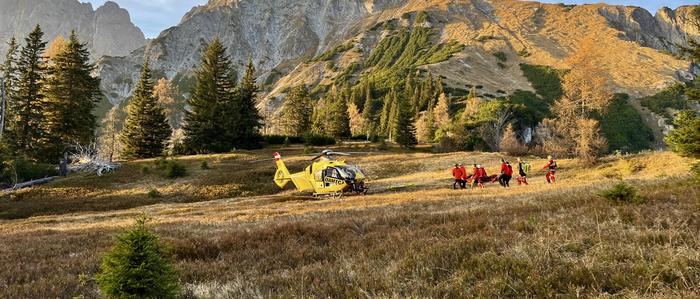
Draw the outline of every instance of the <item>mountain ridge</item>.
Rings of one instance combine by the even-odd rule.
[[[466,44],[474,45],[465,32],[484,38],[492,31],[497,38],[503,36],[501,46],[490,40],[474,47],[485,49],[480,55],[485,57],[489,49],[499,46],[516,54],[529,46],[544,49],[535,50],[520,61],[566,69],[563,59],[581,37],[578,31],[595,30],[604,31],[620,41],[614,41],[631,50],[641,49],[642,55],[652,55],[661,62],[648,65],[664,69],[661,76],[647,75],[654,78],[646,80],[638,95],[647,95],[654,89],[670,81],[691,78],[694,72],[686,63],[669,55],[659,56],[648,50],[676,52],[675,44],[687,44],[687,35],[700,35],[688,22],[689,5],[674,10],[662,8],[653,16],[643,8],[597,4],[570,6],[506,0],[485,1],[481,0],[465,1],[434,0],[430,1],[350,1],[340,5],[330,5],[320,0],[306,0],[288,4],[277,1],[256,2],[235,0],[211,0],[207,4],[195,7],[183,17],[181,23],[166,30],[146,46],[123,58],[109,58],[110,62],[104,69],[121,69],[122,73],[102,72],[107,78],[103,86],[110,94],[110,102],[118,103],[128,96],[129,85],[115,83],[134,81],[138,66],[144,57],[149,59],[154,67],[183,87],[188,86],[192,70],[199,64],[199,53],[204,44],[219,35],[226,44],[239,73],[248,57],[252,57],[260,74],[261,82],[273,86],[266,91],[278,89],[275,84],[316,55],[343,43],[379,23],[391,19],[399,19],[402,13],[424,10],[435,10],[438,15],[445,14],[448,27],[440,28],[441,40],[456,39]],[[566,14],[572,13],[586,22],[580,28],[568,26]],[[636,86],[629,82],[619,84],[621,91],[635,92]],[[553,27],[566,25],[575,32],[564,35]],[[518,26],[530,25],[536,30],[518,31]],[[613,73],[612,77],[625,82],[621,77],[630,75]],[[266,93],[260,107],[265,106],[271,96]],[[553,36],[538,31],[549,30],[562,36]],[[547,23],[548,17],[551,24],[545,29],[537,27]],[[440,71],[440,65],[426,67]],[[509,21],[504,28],[500,20]],[[527,18],[508,11],[523,13]],[[515,84],[521,89],[526,84]],[[558,38],[572,40],[560,42]],[[539,43],[549,44],[540,48]],[[675,68],[672,73],[667,67]]]

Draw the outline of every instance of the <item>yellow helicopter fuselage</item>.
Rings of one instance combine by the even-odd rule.
[[[275,158],[278,169],[275,174],[274,181],[280,188],[284,188],[288,182],[292,182],[298,191],[303,192],[311,192],[316,195],[331,194],[340,194],[350,191],[354,191],[359,193],[366,190],[364,185],[365,175],[357,166],[348,164],[344,161],[327,158],[312,162],[304,171],[292,174],[286,167],[279,154],[275,153]]]

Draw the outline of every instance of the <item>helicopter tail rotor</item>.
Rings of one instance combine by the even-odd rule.
[[[282,160],[281,155],[278,153],[274,153],[274,158],[278,169],[277,170],[274,176],[274,180],[275,184],[279,186],[280,188],[284,188],[286,185],[291,179],[291,174]]]

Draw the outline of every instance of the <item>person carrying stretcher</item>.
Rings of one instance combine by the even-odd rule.
[[[459,167],[461,166],[459,164],[455,164],[453,169],[452,170],[452,174],[455,181],[454,181],[453,185],[453,189],[457,189],[458,184],[461,189],[465,189],[466,187],[466,181],[462,178],[464,178],[463,167]]]

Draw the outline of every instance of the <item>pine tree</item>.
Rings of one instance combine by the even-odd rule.
[[[292,89],[289,94],[283,106],[281,116],[284,122],[284,133],[291,136],[300,136],[311,133],[313,108],[312,101],[308,94],[307,87],[303,84]]]
[[[475,117],[479,111],[480,103],[481,105],[481,100],[478,96],[478,94],[475,88],[472,88],[469,93],[467,97],[466,104],[465,108],[460,118],[462,122],[466,122],[469,119]]]
[[[237,114],[238,120],[233,124],[232,128],[239,134],[235,144],[237,148],[251,149],[260,147],[261,136],[260,135],[260,129],[262,126],[262,119],[256,106],[257,102],[257,95],[259,88],[256,82],[255,69],[251,58],[249,59],[244,76],[238,87],[238,95],[236,99]]]
[[[368,84],[366,91],[363,110],[362,111],[362,117],[364,121],[364,133],[366,134],[368,139],[372,139],[376,134],[376,117],[374,109],[374,100],[372,96],[372,91],[370,86]]]
[[[674,121],[675,129],[671,131],[665,139],[671,150],[678,153],[683,156],[696,158],[700,158],[700,117],[694,111],[681,111],[676,117]]]
[[[185,124],[183,128],[185,137],[184,144],[188,151],[199,153],[220,152],[227,152],[234,148],[236,143],[240,138],[238,127],[239,112],[236,106],[239,101],[239,94],[237,93],[230,60],[226,53],[226,49],[218,38],[215,38],[207,47],[202,56],[202,63],[196,71],[196,81],[188,103],[191,109],[185,112]]]
[[[146,224],[145,218],[139,218],[133,228],[122,233],[117,238],[117,242],[109,252],[102,259],[101,272],[97,275],[96,280],[103,294],[111,298],[177,298],[180,290],[178,283],[178,274],[171,264],[171,257],[168,251],[161,243],[158,237]]]
[[[436,98],[440,96],[440,95],[444,93],[444,89],[441,76],[440,78],[439,76],[435,84],[435,90],[432,98]]]
[[[435,122],[435,126],[436,130],[442,131],[444,132],[449,131],[450,124],[451,122],[449,112],[449,102],[447,98],[444,94],[441,94],[438,99],[437,103],[433,111],[433,115]]]
[[[86,48],[86,44],[80,42],[73,31],[69,40],[54,53],[52,61],[48,69],[48,75],[45,86],[44,130],[47,135],[43,140],[47,161],[56,161],[65,149],[66,145],[87,144],[91,142],[95,136],[95,130],[97,126],[97,120],[93,112],[102,94],[100,88],[100,79],[90,75],[95,69],[95,65],[90,63],[89,58],[90,54]]]
[[[389,92],[388,96],[391,97],[391,106],[388,117],[387,122],[387,135],[390,140],[395,141],[395,135],[398,123],[400,104],[401,106],[400,99],[394,89]]]
[[[327,103],[326,98],[321,98],[317,103],[314,108],[312,119],[312,133],[319,135],[326,135],[326,119]]]
[[[357,136],[362,134],[364,130],[364,120],[355,103],[351,103],[347,105],[348,109],[347,114],[348,112],[350,131],[352,136]]]
[[[433,142],[435,133],[435,125],[432,108],[426,111],[421,113],[419,117],[416,121],[416,136],[417,140],[424,143],[428,143]]]
[[[416,132],[414,124],[414,114],[407,100],[397,97],[395,101],[396,111],[396,119],[394,131],[395,136],[394,140],[404,148],[413,148],[417,145]]]
[[[386,137],[389,135],[388,127],[390,117],[391,109],[393,105],[393,97],[389,94],[387,94],[384,99],[383,104],[382,111],[380,116],[379,125],[379,135]]]
[[[120,135],[120,140],[124,145],[123,157],[131,159],[146,158],[151,158],[161,156],[165,150],[167,142],[172,132],[167,120],[164,109],[158,102],[153,93],[154,84],[148,60],[142,66],[141,76],[129,104],[127,108],[127,115],[123,129]]]
[[[19,82],[18,67],[18,56],[19,46],[16,40],[13,36],[8,43],[8,51],[5,57],[5,61],[2,66],[0,66],[4,81],[5,93],[5,111],[4,118],[0,120],[2,123],[3,132],[0,132],[0,136],[4,135],[4,132],[9,124],[9,120],[13,120],[16,114],[14,105],[16,101],[15,99],[17,92]]]
[[[351,133],[350,128],[350,118],[348,112],[348,107],[346,99],[339,97],[336,98],[334,103],[331,103],[330,108],[328,112],[328,125],[327,132],[330,136],[338,138],[345,138],[350,137]]]
[[[42,39],[44,34],[38,24],[25,40],[25,45],[22,47],[17,65],[18,80],[17,89],[11,103],[12,113],[12,118],[7,121],[8,130],[5,140],[8,145],[16,154],[23,155],[35,160],[41,157],[40,139],[44,136],[43,127],[43,110],[42,101],[44,100],[43,85],[46,75],[46,63],[43,53],[47,44]]]
[[[166,78],[160,78],[154,87],[154,95],[158,101],[165,109],[170,126],[174,129],[178,129],[182,121],[182,117],[181,113],[182,109],[181,105],[178,105],[178,94],[177,87],[173,85],[171,81]]]
[[[425,80],[421,90],[421,96],[419,106],[417,109],[419,112],[425,110],[429,102],[434,98],[435,94],[435,87],[432,73],[428,73],[428,78]]]

